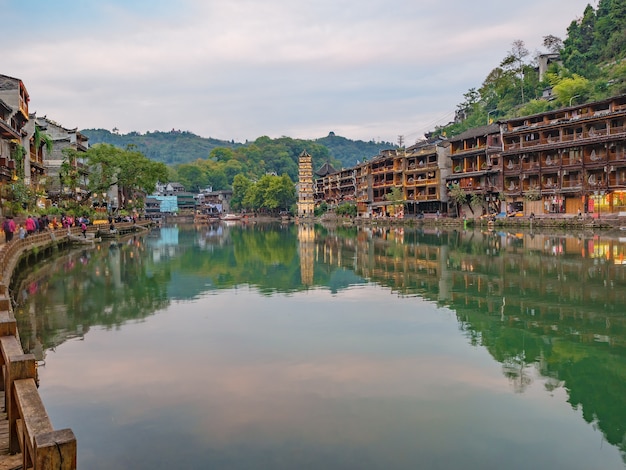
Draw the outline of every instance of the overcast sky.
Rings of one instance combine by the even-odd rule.
[[[569,22],[581,16],[589,0],[474,0],[59,0],[0,0],[0,22],[3,35],[0,51],[0,73],[22,79],[30,95],[30,111],[45,115],[66,127],[119,129],[120,133],[178,129],[209,137],[241,142],[265,135],[272,137],[317,138],[332,132],[353,139],[396,142],[400,134],[410,144],[436,125],[449,122],[468,88],[479,87],[491,69],[498,65],[516,39],[522,39],[531,53],[542,48],[543,37],[551,33],[564,39]]]

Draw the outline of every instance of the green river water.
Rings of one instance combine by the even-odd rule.
[[[24,348],[39,359],[40,392],[55,428],[72,428],[78,440],[78,467],[86,469],[519,469],[625,469],[626,442],[626,240],[612,235],[420,230],[416,228],[329,228],[301,225],[163,226],[144,236],[63,253],[24,272],[16,290],[18,327]]]

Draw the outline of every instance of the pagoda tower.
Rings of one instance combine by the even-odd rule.
[[[314,196],[315,195],[312,165],[312,157],[304,150],[299,156],[298,189],[297,216],[302,217],[313,217],[315,205]]]

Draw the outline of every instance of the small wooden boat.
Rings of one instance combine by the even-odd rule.
[[[234,221],[241,220],[241,215],[229,213],[222,215],[221,220],[226,221]]]

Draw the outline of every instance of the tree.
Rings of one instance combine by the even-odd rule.
[[[463,188],[461,188],[459,184],[452,184],[450,188],[450,193],[449,193],[451,201],[454,203],[457,216],[460,212],[460,207],[466,203],[467,198],[467,194]]]
[[[233,192],[231,200],[231,206],[235,210],[241,210],[244,206],[244,200],[249,189],[252,185],[252,182],[242,174],[239,174],[234,177],[233,184]]]
[[[295,186],[287,174],[285,174],[280,177],[272,176],[267,177],[270,179],[263,198],[263,207],[271,211],[281,210],[286,210],[296,201]]]
[[[199,166],[188,164],[181,164],[177,169],[179,181],[188,190],[194,192],[199,192],[206,184],[206,175]]]
[[[543,37],[543,46],[550,52],[555,54],[560,52],[563,47],[563,41],[559,37],[552,35],[548,35]]]
[[[513,70],[521,82],[520,86],[521,90],[521,99],[522,103],[525,101],[524,96],[524,59],[530,54],[523,40],[518,39],[518,40],[513,41],[511,49],[501,63],[500,66],[504,68]]]
[[[398,187],[393,187],[386,195],[385,193],[385,198],[395,210],[399,206],[403,206],[404,202],[404,198],[402,189]]]
[[[140,152],[130,149],[124,150],[109,144],[96,144],[85,152],[79,153],[72,149],[68,149],[67,155],[72,159],[80,157],[86,160],[90,172],[89,187],[92,192],[101,193],[107,193],[113,186],[118,185],[120,207],[126,207],[128,201],[133,200],[138,201],[145,193],[150,194],[155,190],[157,181],[167,181],[168,170],[165,164],[148,159]]]
[[[573,77],[563,79],[553,87],[553,93],[557,96],[559,103],[563,106],[568,106],[575,98],[582,102],[588,98],[591,92],[591,85],[588,79],[575,74]]]

